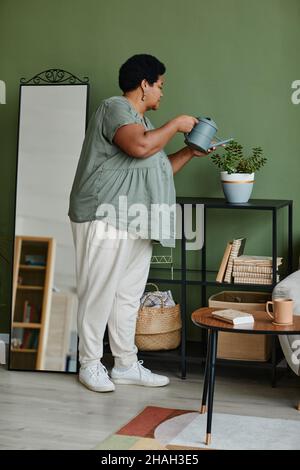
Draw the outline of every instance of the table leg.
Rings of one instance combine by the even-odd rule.
[[[187,290],[186,279],[186,249],[185,226],[185,208],[184,203],[181,207],[182,211],[182,227],[181,250],[181,271],[182,275],[181,292],[181,317],[182,321],[181,340],[181,378],[186,380],[186,307],[187,309],[186,300],[186,294]]]
[[[209,380],[210,372],[210,349],[211,333],[212,332],[208,331],[207,350],[205,367],[204,380],[203,391],[202,398],[202,402],[200,412],[202,414],[206,413],[206,408],[207,396]]]
[[[277,336],[273,335],[271,337],[272,344],[271,357],[272,364],[271,385],[274,389],[275,388],[277,384],[277,369],[276,365],[277,359],[276,348],[277,346],[276,341],[276,337]]]
[[[212,422],[213,404],[214,393],[215,377],[215,373],[216,359],[217,349],[218,331],[212,329],[210,336],[210,363],[209,370],[210,368],[209,379],[208,402],[207,426],[206,435],[206,445],[209,445],[211,441],[211,426]]]

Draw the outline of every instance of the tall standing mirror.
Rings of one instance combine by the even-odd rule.
[[[52,69],[41,73],[29,80],[21,79],[20,91],[15,224],[15,238],[9,368],[21,370],[39,370],[76,372],[77,362],[77,338],[76,317],[77,303],[73,243],[68,214],[69,196],[86,129],[89,85],[87,77],[82,80],[63,70]]]

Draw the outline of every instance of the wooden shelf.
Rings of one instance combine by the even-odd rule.
[[[33,328],[40,329],[42,325],[40,324],[42,323],[38,323],[22,322],[13,322],[13,327],[16,328]]]
[[[40,290],[40,291],[44,290],[44,287],[42,286],[37,286],[23,285],[19,285],[18,284],[17,289],[22,290]]]
[[[24,270],[45,270],[46,268],[47,267],[43,266],[27,265],[21,264],[19,267],[20,271],[21,269]]]
[[[37,351],[37,349],[27,349],[17,348],[13,348],[12,347],[11,352],[20,353],[36,353]]]

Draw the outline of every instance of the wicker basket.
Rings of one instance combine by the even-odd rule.
[[[182,324],[181,320],[180,305],[178,304],[172,307],[165,307],[163,298],[159,293],[153,292],[149,292],[149,295],[157,295],[161,301],[161,307],[145,307],[144,304],[148,296],[146,296],[139,309],[136,327],[135,343],[138,349],[142,351],[169,350],[177,348],[180,344],[181,340],[181,330]],[[158,287],[154,284],[153,284],[156,288],[158,292]]]

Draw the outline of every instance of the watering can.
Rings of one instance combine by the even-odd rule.
[[[211,118],[207,117],[196,117],[199,121],[189,133],[185,133],[185,142],[188,146],[200,151],[204,152],[208,152],[208,150],[221,145],[224,145],[234,139],[232,138],[222,140],[215,136],[218,129],[217,125]],[[214,140],[214,143],[211,141]]]

